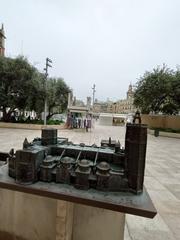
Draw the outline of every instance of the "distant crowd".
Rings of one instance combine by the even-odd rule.
[[[76,117],[76,116],[72,114],[68,114],[67,119],[67,128],[71,129],[76,128],[76,129],[79,128],[79,129],[82,128],[86,129],[87,133],[89,128],[90,130],[92,126],[92,119],[90,115],[88,115],[85,117]]]

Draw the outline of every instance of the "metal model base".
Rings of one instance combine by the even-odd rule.
[[[114,211],[126,213],[145,217],[149,218],[153,218],[157,213],[151,200],[145,188],[143,190],[142,194],[136,195],[132,193],[128,192],[105,192],[101,191],[91,188],[85,191],[78,189],[71,185],[67,184],[58,183],[52,182],[46,182],[38,181],[31,185],[27,185],[16,183],[13,178],[8,176],[8,168],[7,164],[0,168],[0,188],[9,189],[7,190],[22,192],[29,194],[37,195],[39,196],[66,201],[100,208],[107,209]]]

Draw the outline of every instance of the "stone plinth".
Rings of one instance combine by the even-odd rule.
[[[73,235],[73,240],[109,240],[111,239],[116,240],[120,240],[124,239],[125,214],[108,210],[77,204],[75,204],[74,209]]]
[[[16,239],[21,240],[32,240],[39,239],[37,240],[52,239],[56,239],[56,222],[57,204],[57,200],[42,197],[24,193],[4,189],[0,189],[0,240],[12,240]]]
[[[0,189],[0,239],[12,240],[16,239],[23,240],[73,240],[96,240],[94,239],[103,240],[107,240],[111,239],[115,240],[119,240],[123,239],[124,229],[124,214],[115,212],[108,210],[72,203],[65,201],[52,199],[35,195],[8,190],[4,189]]]
[[[5,165],[0,168],[0,240],[38,240],[107,240],[111,239],[115,240],[119,240],[123,239],[125,213],[152,218],[156,215],[156,211],[145,189],[141,195],[136,195],[129,193],[118,193],[98,191],[94,189],[84,190],[79,190],[70,185],[53,183],[39,182],[29,185],[25,185],[17,184],[7,173],[7,166]]]

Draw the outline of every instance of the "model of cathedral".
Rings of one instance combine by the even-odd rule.
[[[42,133],[41,138],[37,138],[30,144],[26,138],[24,142],[22,150],[18,150],[9,157],[9,176],[13,177],[18,184],[31,184],[37,181],[53,182],[58,183],[60,188],[62,184],[71,185],[79,189],[88,190],[89,188],[93,188],[99,191],[128,191],[136,193],[140,193],[143,191],[143,187],[145,163],[147,136],[147,126],[141,123],[139,113],[137,113],[133,123],[128,123],[126,127],[125,148],[121,146],[120,142],[111,139],[107,140],[102,140],[99,147],[94,144],[91,147],[82,143],[76,144],[69,142],[67,138],[57,138],[57,129],[50,129],[48,128],[42,129]]]

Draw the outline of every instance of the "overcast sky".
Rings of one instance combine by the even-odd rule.
[[[147,70],[151,70],[158,65],[165,63],[171,68],[175,68],[180,62],[180,0],[25,0],[0,0],[0,23],[4,23],[5,30],[7,38],[6,43],[6,55],[14,57],[20,54],[24,55],[41,71],[43,71],[46,56],[53,60],[53,67],[49,72],[50,76],[62,77],[73,90],[78,99],[86,99],[86,96],[92,96],[92,87],[95,82],[96,86],[96,97],[100,100],[105,100],[108,98],[115,100],[125,98],[126,93],[129,83],[135,84],[138,78]]]

